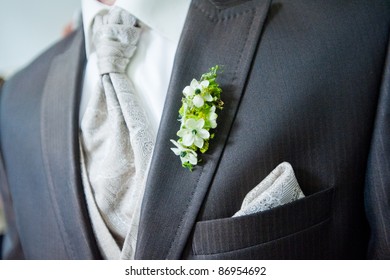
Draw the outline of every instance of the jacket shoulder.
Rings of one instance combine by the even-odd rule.
[[[26,66],[17,72],[4,83],[3,91],[5,96],[8,92],[13,92],[14,90],[18,90],[21,86],[25,88],[31,86],[39,85],[40,81],[44,81],[50,68],[53,59],[68,49],[76,36],[77,36],[79,32],[83,32],[81,28],[76,30],[70,34],[66,37],[60,40],[45,50]]]

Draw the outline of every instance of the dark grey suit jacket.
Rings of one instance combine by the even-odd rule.
[[[390,3],[386,0],[332,0],[324,1],[302,0],[193,0],[180,41],[143,201],[136,255],[138,259],[337,259],[390,258],[390,62],[389,51]],[[82,30],[77,31],[51,48],[5,84],[2,91],[0,108],[1,188],[5,201],[9,230],[4,243],[5,258],[53,259],[87,259],[100,258],[89,220],[80,177],[78,139],[78,119],[80,91],[85,61]],[[219,78],[226,107],[220,114],[216,136],[202,162],[193,172],[183,169],[178,158],[172,153],[170,139],[175,139],[178,128],[177,113],[181,103],[182,90],[193,78],[197,78],[215,64],[224,65],[224,71]],[[230,218],[239,208],[245,195],[282,161],[290,162],[307,197],[284,206],[243,217]]]

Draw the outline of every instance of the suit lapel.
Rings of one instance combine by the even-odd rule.
[[[85,204],[80,176],[79,159],[78,127],[79,94],[81,86],[83,67],[85,63],[84,40],[82,30],[78,30],[70,41],[69,45],[63,53],[54,58],[46,82],[43,94],[41,115],[42,129],[42,149],[49,190],[64,244],[70,259],[86,259],[97,258],[99,254],[92,233]]]
[[[242,95],[252,60],[269,7],[271,0],[251,1],[220,1],[194,0],[190,7],[177,52],[172,75],[147,183],[142,208],[136,255],[137,259],[180,259],[205,196],[217,169],[220,157],[223,152]],[[210,148],[207,153],[200,155],[203,161],[191,172],[181,167],[180,160],[172,153],[170,139],[177,139],[176,133],[179,127],[178,119],[178,110],[181,104],[182,90],[194,78],[200,79],[200,75],[216,64],[223,65],[224,72],[219,75],[218,81],[223,90],[222,98],[225,103],[225,108],[219,115],[216,137],[210,143]]]

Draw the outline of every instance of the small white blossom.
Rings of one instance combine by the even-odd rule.
[[[198,108],[202,107],[203,106],[205,101],[207,101],[211,102],[213,100],[212,96],[208,93],[206,93],[202,95],[201,94],[197,95],[193,98],[193,104]]]
[[[203,81],[199,83],[196,79],[193,79],[190,84],[190,85],[185,87],[183,91],[183,94],[187,97],[192,97],[196,94],[199,94],[203,89],[208,87],[209,85],[209,81],[207,80]]]
[[[171,148],[171,150],[176,154],[174,155],[180,156],[180,157],[182,164],[191,163],[189,164],[196,165],[197,163],[197,153],[194,151],[185,147],[179,143],[173,140],[169,140],[178,148]]]
[[[216,122],[218,115],[214,112],[216,111],[216,107],[215,106],[212,106],[211,110],[210,108],[210,112],[208,118],[211,128],[216,128],[217,126],[217,122]]]
[[[198,108],[202,107],[203,106],[205,101],[212,102],[213,98],[208,92],[204,92],[204,88],[206,90],[209,85],[209,81],[205,80],[199,83],[195,78],[191,82],[190,86],[186,86],[183,91],[183,95],[184,94],[186,98],[191,99],[192,97],[192,101],[194,105]]]
[[[182,142],[185,146],[189,147],[194,144],[197,148],[202,148],[204,144],[204,139],[209,139],[210,135],[210,134],[207,130],[203,128],[205,123],[205,119],[201,119],[197,121],[195,119],[189,118],[191,119],[186,120],[183,127],[178,131],[177,135],[182,138]]]
[[[209,131],[217,127],[217,118],[216,109],[222,109],[223,102],[220,97],[222,90],[216,82],[217,74],[219,66],[217,65],[209,69],[209,72],[203,74],[200,81],[193,79],[190,84],[183,89],[182,105],[179,110],[179,115],[180,129],[176,135],[180,137],[178,141],[170,140],[176,146],[170,149],[181,159],[182,166],[191,170],[194,166],[198,164],[198,151],[205,153],[208,149],[211,136]]]

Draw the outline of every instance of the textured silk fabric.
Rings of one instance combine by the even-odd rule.
[[[135,259],[337,259],[390,258],[389,228],[390,160],[390,65],[389,52],[390,2],[381,0],[337,1],[280,0],[267,7],[268,1],[193,0],[179,46],[160,129],[154,150],[143,201]],[[3,242],[3,258],[8,259],[101,259],[85,205],[84,193],[79,171],[78,107],[85,63],[82,29],[77,31],[46,51],[37,59],[5,83],[0,94],[0,184],[8,226]],[[216,136],[201,165],[191,173],[183,169],[172,151],[170,141],[177,133],[177,112],[180,107],[183,86],[216,63],[225,66],[219,82],[224,91],[225,108],[221,113]],[[240,208],[245,195],[283,161],[290,162],[306,197],[280,207],[246,216],[231,218]]]
[[[276,167],[268,176],[246,195],[239,211],[235,213],[233,217],[248,215],[259,212],[268,210],[294,201],[301,198],[305,197],[298,183],[291,165],[287,162],[283,162]]]
[[[166,1],[148,0],[150,1],[136,0],[117,0],[114,5],[124,9],[136,17],[142,32],[138,42],[138,47],[137,51],[132,58],[126,71],[127,76],[132,80],[136,92],[140,94],[139,99],[150,120],[154,132],[156,135],[159,126],[173,66],[174,59],[180,35],[182,31],[184,23],[181,19],[187,15],[190,0],[170,0],[176,9],[167,8]],[[80,123],[90,97],[95,91],[95,86],[100,78],[97,69],[97,61],[96,52],[91,43],[92,39],[92,23],[95,16],[103,11],[112,8],[95,0],[82,0],[83,25],[85,37],[85,46],[87,58],[87,63],[84,76],[82,89],[80,109]],[[157,11],[159,17],[154,16]],[[166,36],[171,33],[175,36]]]
[[[91,96],[86,111],[82,120],[80,136],[82,177],[90,215],[95,235],[103,255],[106,259],[119,259],[122,255],[131,258],[134,254],[138,227],[139,209],[144,189],[144,181],[154,144],[154,140],[146,114],[140,105],[132,83],[125,75],[126,67],[135,51],[140,32],[134,17],[121,8],[115,7],[104,15],[99,14],[95,19],[93,27],[93,42],[96,49],[101,80],[100,90]]]

